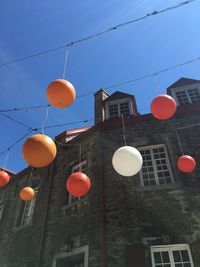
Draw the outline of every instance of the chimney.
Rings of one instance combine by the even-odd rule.
[[[95,117],[95,125],[105,120],[105,107],[103,105],[103,100],[105,100],[110,95],[103,89],[101,89],[97,91],[94,95],[95,101],[94,105]]]

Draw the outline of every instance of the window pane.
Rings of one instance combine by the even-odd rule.
[[[183,267],[183,265],[178,263],[179,264],[175,264],[175,267]]]
[[[191,267],[191,264],[189,263],[184,263],[183,266],[186,267]]]
[[[200,102],[200,94],[198,89],[192,89],[188,90],[188,92],[191,102],[194,103]]]
[[[176,96],[178,100],[180,106],[181,105],[189,104],[189,100],[185,91],[178,91],[180,92],[176,92]]]
[[[189,261],[189,257],[188,252],[187,250],[182,250],[181,253],[183,261]]]
[[[162,261],[161,260],[161,256],[160,252],[156,252],[155,251],[154,256],[155,263],[161,263]]]
[[[173,257],[175,262],[181,262],[181,258],[180,251],[173,251]]]
[[[109,105],[109,112],[110,118],[117,117],[118,115],[118,105],[116,104],[114,105]]]
[[[170,261],[169,257],[169,253],[167,252],[162,252],[162,255],[163,263],[169,263]]]
[[[130,115],[129,105],[128,102],[124,102],[126,103],[120,103],[120,115],[123,115],[121,114],[126,115]]]

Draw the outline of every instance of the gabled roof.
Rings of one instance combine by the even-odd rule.
[[[181,78],[167,88],[167,90],[170,89],[174,88],[188,85],[198,83],[200,83],[200,80],[193,79],[187,78],[181,77],[183,78]]]
[[[122,92],[117,91],[111,95],[102,102],[108,102],[109,101],[121,99],[131,97],[135,97],[133,95]]]

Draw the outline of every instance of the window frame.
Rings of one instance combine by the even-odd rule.
[[[83,160],[79,163],[72,166],[71,167],[71,174],[72,174],[75,172],[84,170],[82,168],[83,165],[85,165],[87,166],[87,159],[86,159],[84,160]],[[85,197],[76,197],[72,196],[69,192],[68,194],[67,205],[72,205],[76,203],[82,199],[83,198]]]
[[[105,118],[108,119],[112,118],[121,117],[122,113],[121,115],[120,104],[127,103],[128,103],[129,113],[130,114],[126,116],[128,116],[133,114],[133,109],[130,98],[122,98],[124,99],[115,100],[107,102],[106,101],[105,110],[106,111],[105,114],[106,114]],[[112,105],[117,105],[118,112],[118,116],[114,117],[110,117],[110,111],[109,107]]]
[[[170,245],[165,245],[151,246],[150,251],[151,249],[151,255],[152,267],[156,267],[156,265],[154,255],[153,253],[156,252],[168,251],[169,252],[169,256],[170,262],[171,267],[175,267],[175,263],[173,257],[173,251],[187,250],[191,266],[192,267],[194,267],[193,261],[189,245],[187,244],[174,244]]]
[[[141,152],[143,150],[150,150],[151,159],[152,163],[153,171],[155,178],[156,185],[144,185],[144,181],[142,172],[142,168],[140,172],[139,171],[140,179],[140,184],[145,188],[150,188],[154,186],[168,186],[173,184],[174,183],[174,179],[172,171],[170,162],[169,157],[166,146],[165,144],[159,144],[155,145],[152,145],[140,147],[136,148]],[[153,149],[157,149],[158,148],[163,148],[164,150],[166,163],[169,173],[170,173],[171,183],[160,184],[159,181],[157,169],[156,161],[154,157]]]
[[[189,103],[187,104],[184,105],[186,105],[198,103],[200,103],[200,101],[198,102],[192,102],[191,98],[188,91],[190,90],[197,89],[200,95],[200,89],[199,85],[191,85],[193,86],[181,87],[172,89],[172,95],[176,102],[178,106],[185,106],[183,105],[185,104],[180,104],[178,98],[176,94],[177,92],[181,92],[184,91],[187,97],[187,99]]]

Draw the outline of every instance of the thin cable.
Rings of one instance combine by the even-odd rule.
[[[8,148],[7,152],[4,164],[3,168],[3,172],[5,169],[7,164],[8,158],[10,151]]]
[[[177,130],[182,129],[184,129],[196,126],[200,126],[200,123],[196,123],[198,124],[194,124],[187,126],[176,128]]]
[[[158,74],[156,72],[155,77],[156,81],[157,89],[158,94],[160,94],[160,85],[158,77]]]
[[[46,54],[63,48],[64,47],[69,47],[75,44],[81,43],[88,40],[98,37],[105,34],[106,33],[116,30],[119,28],[144,20],[152,16],[153,16],[176,9],[196,1],[198,0],[186,0],[188,1],[183,1],[175,5],[156,11],[156,10],[141,17],[122,23],[121,23],[110,28],[108,28],[101,32],[93,34],[90,35],[80,39],[66,43],[65,44],[51,49],[45,50],[42,51],[25,57],[23,57],[13,60],[0,64],[0,67],[6,66],[12,64],[23,61],[28,59]]]
[[[18,111],[25,110],[25,111],[33,109],[37,109],[47,107],[51,105],[36,105],[38,106],[24,107],[18,108],[14,108],[8,109],[0,110],[0,112],[9,112]]]
[[[0,113],[0,115],[5,117],[15,122],[20,125],[25,127],[31,130],[32,130],[34,129],[29,126],[21,122],[16,119],[15,119],[12,117],[8,115]]]
[[[66,71],[68,57],[69,51],[69,46],[67,47],[66,45],[65,50],[66,50],[65,53],[65,58],[64,67],[63,74],[62,78],[65,79]]]
[[[32,167],[31,169],[29,178],[28,183],[28,188],[31,184],[31,181],[33,170],[35,168]]]
[[[42,134],[44,134],[44,130],[45,126],[46,123],[48,118],[49,110],[51,106],[48,106],[46,110],[45,119],[41,128]]]
[[[125,147],[126,145],[126,139],[125,130],[124,117],[122,113],[122,120],[123,132],[123,136]]]
[[[182,146],[178,133],[177,129],[175,129],[176,136],[181,150],[181,153],[184,155],[183,147]]]
[[[32,130],[29,130],[28,132],[19,139],[16,141],[11,145],[4,150],[5,151],[0,152],[0,155],[4,154],[6,152],[11,149],[18,143],[22,140],[32,132]]]
[[[79,170],[81,173],[82,168],[81,170],[81,166],[82,152],[82,147],[80,143],[79,146]]]
[[[196,58],[190,60],[182,63],[177,64],[172,66],[155,72],[147,75],[143,76],[130,80],[124,81],[125,82],[120,82],[110,86],[105,86],[102,88],[110,89],[128,84],[132,83],[149,78],[162,73],[167,72],[173,69],[190,64],[196,61],[200,60],[200,57],[196,57]],[[15,108],[4,110],[0,110],[0,112],[11,112],[16,111],[33,109],[42,108],[50,106],[51,105],[42,105],[40,106],[25,107],[19,108]],[[77,98],[79,98],[94,94],[97,90],[80,95],[78,95]]]

